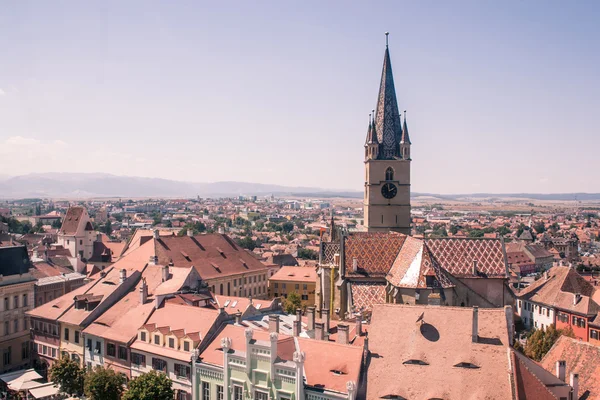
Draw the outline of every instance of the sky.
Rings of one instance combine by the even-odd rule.
[[[361,191],[364,184],[364,145],[370,111],[376,105],[387,30],[400,111],[406,109],[412,145],[412,191],[433,193],[600,192],[600,134],[597,123],[600,107],[600,1],[429,1],[325,2],[105,1],[5,2],[0,9],[0,176],[44,172],[97,172],[201,182],[240,181]]]

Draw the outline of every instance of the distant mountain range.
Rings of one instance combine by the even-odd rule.
[[[232,197],[242,195],[251,195],[264,196],[272,194],[276,196],[335,197],[362,198],[363,191],[344,191],[310,187],[294,187],[278,185],[228,181],[208,183],[188,182],[163,179],[121,176],[101,173],[39,173],[10,177],[0,174],[0,198],[76,198],[121,197],[132,198],[155,197]],[[442,200],[477,200],[506,198],[561,201],[568,200],[600,200],[600,193],[532,194],[534,193],[496,194],[485,193],[444,195],[428,193],[412,193],[412,197],[427,197]]]
[[[307,195],[327,192],[336,196],[362,196],[360,192],[333,192],[314,187],[292,187],[277,185],[228,181],[208,183],[187,182],[155,178],[132,177],[98,173],[44,173],[40,174],[31,174],[0,179],[0,198],[23,198],[27,197],[54,198],[126,197],[229,197],[243,195],[252,195],[263,196],[273,194],[277,196],[297,194]]]

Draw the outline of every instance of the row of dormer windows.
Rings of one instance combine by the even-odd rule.
[[[193,342],[188,339],[179,339],[173,336],[164,336],[159,333],[150,333],[144,330],[140,331],[138,336],[139,340],[147,343],[151,343],[160,346],[165,346],[177,350],[188,352],[192,351],[193,346]]]

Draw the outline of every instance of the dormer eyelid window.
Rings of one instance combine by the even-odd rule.
[[[471,369],[476,369],[481,368],[475,364],[467,362],[461,362],[453,366],[455,367]]]
[[[422,360],[416,359],[410,359],[405,361],[404,360],[403,364],[408,365],[421,365],[425,366],[430,364]]]

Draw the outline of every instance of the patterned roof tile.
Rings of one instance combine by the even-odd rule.
[[[357,232],[345,237],[344,249],[345,257],[345,270],[347,276],[378,276],[385,277],[390,270],[395,260],[407,237],[406,235],[394,232]],[[352,273],[352,266],[353,258],[357,258],[358,264],[358,273]]]
[[[386,285],[385,283],[367,282],[353,282],[351,285],[352,304],[355,311],[368,311],[372,310],[374,305],[385,303],[385,291]]]
[[[506,265],[503,244],[500,239],[477,239],[455,238],[436,238],[434,239],[426,239],[426,243],[431,252],[434,259],[447,271],[455,277],[473,277],[506,278],[508,273]],[[477,261],[477,275],[473,275],[473,261]]]

